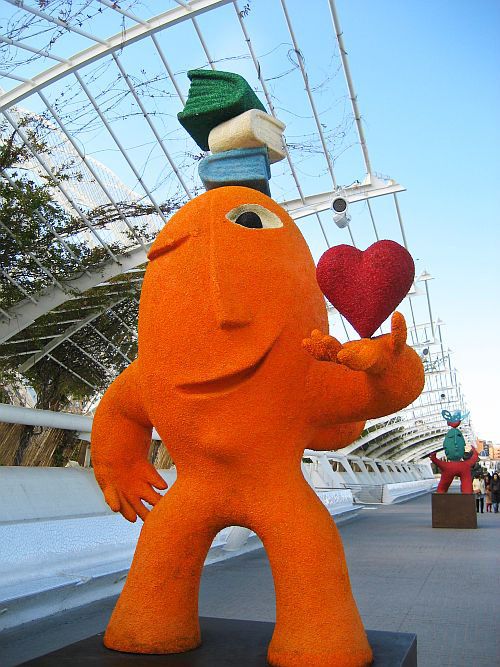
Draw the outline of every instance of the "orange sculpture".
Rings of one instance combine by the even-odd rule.
[[[205,557],[216,533],[230,524],[248,527],[261,537],[270,561],[275,581],[277,621],[268,656],[269,664],[282,667],[356,667],[371,664],[372,654],[352,593],[341,541],[333,520],[301,474],[300,461],[305,448],[328,450],[346,445],[359,435],[366,419],[393,413],[415,400],[424,385],[423,367],[417,354],[407,345],[404,318],[396,313],[392,318],[392,334],[343,344],[328,336],[326,304],[317,284],[313,259],[300,231],[282,207],[261,192],[241,187],[224,187],[200,195],[177,212],[152,245],[140,300],[138,357],[110,386],[96,411],[92,436],[92,456],[96,477],[111,508],[130,520],[145,519],[130,572],[105,634],[104,645],[115,650],[142,653],[175,653],[192,649],[201,643],[198,619],[198,588]],[[175,462],[178,479],[163,499],[155,490],[167,486],[146,458],[154,424]],[[141,501],[155,505],[150,513]]]

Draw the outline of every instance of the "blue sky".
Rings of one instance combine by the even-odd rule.
[[[373,162],[376,168],[393,175],[409,189],[401,198],[410,247],[436,280],[429,285],[436,314],[446,322],[445,336],[451,348],[469,404],[478,437],[500,441],[498,378],[500,374],[500,190],[498,180],[500,161],[499,121],[500,115],[500,3],[494,0],[482,0],[472,3],[465,0],[373,3],[341,0],[338,5]]]
[[[407,0],[336,0],[374,170],[391,176],[408,189],[399,197],[409,244],[416,262],[417,274],[426,269],[436,279],[429,283],[435,316],[445,321],[444,334],[465,391],[477,436],[499,442],[497,379],[500,374],[498,346],[500,342],[500,252],[499,138],[500,4],[497,0],[421,0],[412,3]],[[349,106],[343,77],[335,51],[327,0],[286,0],[334,156],[341,155],[334,165],[339,183],[347,185],[365,174],[354,130],[348,123]],[[287,142],[304,144],[315,130],[285,23],[279,0],[252,0],[246,22],[280,117],[287,123]],[[231,5],[199,18],[210,51],[219,68],[240,72],[259,87]],[[144,175],[160,198],[172,195],[175,184],[164,170],[165,159],[137,116],[114,120],[114,126],[136,160],[144,159]],[[159,34],[159,40],[184,92],[189,88],[185,70],[206,64],[206,58],[189,22]],[[181,107],[175,95],[167,97],[162,93],[147,100],[169,148],[189,175],[195,172],[195,164],[185,153],[194,148],[174,117]],[[331,189],[326,166],[311,144],[311,151],[291,150],[304,190],[309,194]],[[137,186],[105,131],[89,130],[79,138],[86,151],[116,171],[131,188]],[[120,56],[130,74],[140,81],[143,68],[149,77],[163,69],[156,54],[143,43],[128,48]],[[378,200],[373,206],[383,235],[400,240],[393,206]],[[352,233],[362,249],[373,242],[365,206],[353,207]],[[283,162],[273,167],[272,192],[279,201],[297,196]],[[300,225],[316,260],[325,249],[317,224],[307,221]],[[89,45],[84,39],[66,35],[53,50],[65,56]],[[90,27],[104,37],[118,31],[110,10]],[[152,0],[135,5],[132,10],[147,17],[165,10],[165,2]],[[327,215],[322,216],[332,244],[348,242],[347,230],[337,230]],[[111,80],[112,67],[88,83],[95,95]],[[80,101],[66,96],[65,105],[79,122]],[[27,108],[40,109],[40,101],[33,97],[23,103]],[[2,5],[4,15],[15,11],[10,5]],[[157,88],[172,89],[170,82],[162,82]],[[40,60],[29,67],[43,69]]]

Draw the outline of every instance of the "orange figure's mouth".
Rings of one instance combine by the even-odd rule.
[[[184,393],[195,394],[207,394],[228,392],[234,389],[244,382],[254,376],[264,363],[272,349],[276,341],[276,339],[262,356],[252,365],[244,369],[215,379],[197,383],[188,383],[177,385],[177,388]]]

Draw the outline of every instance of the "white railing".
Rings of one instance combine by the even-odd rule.
[[[427,492],[433,488],[434,479],[430,463],[412,463],[390,460],[374,459],[336,452],[320,452],[307,449],[304,454],[303,468],[315,489],[343,488],[350,489],[356,501],[362,503],[388,503],[412,497],[419,493]]]

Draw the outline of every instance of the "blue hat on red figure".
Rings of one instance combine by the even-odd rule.
[[[462,414],[460,410],[458,410],[452,413],[444,409],[441,414],[446,421],[449,426],[453,428],[457,428],[460,425],[461,421],[467,417],[469,413]]]

